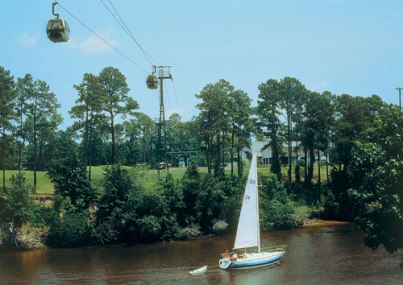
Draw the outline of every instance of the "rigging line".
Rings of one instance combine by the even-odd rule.
[[[172,108],[173,105],[172,104],[170,98],[169,90],[168,90],[167,85],[164,80],[163,82],[164,86],[164,90],[165,90],[168,96],[166,96],[168,100],[168,105]],[[176,111],[172,112],[175,113],[176,113]]]
[[[115,20],[134,42],[138,47],[140,49],[144,56],[150,64],[150,65],[154,65],[152,61],[158,63],[140,44],[128,27],[118,11],[117,10],[111,0],[108,0],[109,3],[113,10],[113,11],[108,7],[104,1],[105,0],[100,0],[104,6],[109,12]]]
[[[130,62],[134,65],[139,69],[143,71],[147,74],[148,74],[148,72],[138,64],[123,53],[118,49],[111,44],[93,30],[77,17],[68,10],[62,5],[61,5],[59,1],[58,5],[66,12],[83,26],[87,29],[103,42],[110,47],[124,58]]]

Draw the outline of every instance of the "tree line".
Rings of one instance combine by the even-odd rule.
[[[321,93],[308,90],[296,78],[286,77],[280,80],[270,79],[258,86],[258,100],[256,108],[251,106],[251,100],[246,92],[238,90],[227,81],[223,80],[206,85],[196,96],[201,102],[196,105],[200,113],[188,122],[183,122],[178,114],[171,115],[166,122],[166,137],[169,163],[177,165],[180,157],[186,161],[191,157],[208,168],[208,173],[219,173],[227,163],[231,166],[231,175],[241,176],[242,170],[241,154],[250,144],[252,135],[255,139],[265,139],[268,143],[265,147],[271,149],[272,156],[270,164],[271,171],[281,178],[281,156],[287,157],[288,170],[287,181],[301,180],[301,165],[306,183],[311,183],[316,161],[319,183],[324,175],[329,182],[329,166],[341,170],[349,166],[351,158],[351,149],[355,140],[362,138],[367,127],[371,125],[376,116],[390,112],[392,106],[385,103],[379,96],[355,97],[347,94],[335,95],[328,91]],[[119,164],[126,165],[146,164],[155,169],[157,162],[158,124],[146,114],[136,111],[139,107],[137,101],[130,96],[125,76],[116,68],[106,67],[98,75],[84,74],[82,82],[74,86],[77,98],[70,112],[73,124],[64,131],[58,129],[63,120],[58,112],[60,104],[44,80],[34,80],[30,74],[15,80],[9,71],[2,67],[0,71],[2,88],[1,115],[1,142],[2,147],[1,170],[12,169],[45,170],[52,158],[64,156],[69,150],[67,143],[78,146],[84,163],[89,169],[89,178],[91,178],[91,166]],[[322,174],[319,151],[325,155],[326,173]],[[305,154],[300,163],[292,164],[293,158],[301,151]],[[287,152],[283,153],[283,145],[287,145]],[[236,174],[234,164],[238,166]]]
[[[166,140],[169,151],[168,162],[174,165],[178,163],[179,157],[207,167],[208,177],[226,177],[224,169],[229,164],[231,179],[242,179],[243,167],[242,152],[250,146],[251,138],[268,141],[264,148],[271,148],[270,170],[284,186],[276,187],[287,191],[286,196],[304,200],[307,204],[324,204],[326,216],[355,220],[364,228],[373,221],[367,217],[386,199],[376,191],[370,203],[366,194],[374,190],[374,185],[382,184],[384,195],[396,197],[385,208],[397,212],[392,227],[402,223],[401,158],[402,142],[401,112],[394,106],[386,103],[378,96],[362,97],[345,94],[335,95],[328,91],[320,93],[309,90],[297,79],[288,77],[278,80],[272,78],[258,85],[258,99],[256,108],[251,106],[251,100],[246,92],[237,89],[226,80],[208,84],[197,94],[199,114],[187,122],[183,122],[178,114],[171,115],[166,123]],[[1,165],[3,173],[3,191],[6,191],[5,174],[6,169],[51,170],[52,161],[77,154],[84,167],[87,181],[91,181],[91,165],[131,165],[146,164],[153,168],[158,164],[158,124],[147,115],[138,111],[138,102],[130,96],[125,76],[116,68],[106,67],[98,75],[84,74],[82,82],[73,86],[77,92],[76,103],[69,112],[74,123],[64,131],[57,129],[63,120],[57,110],[60,106],[47,83],[41,80],[35,80],[28,74],[15,80],[10,71],[0,67],[1,100],[0,105],[1,151]],[[383,170],[376,167],[392,167],[394,176],[381,184]],[[287,173],[284,178],[281,171],[282,157],[287,157]],[[360,164],[361,156],[374,156],[367,164]],[[376,179],[364,171],[365,167],[374,172]],[[285,202],[283,194],[279,195],[277,200]],[[394,238],[401,232],[387,233]],[[303,160],[298,157],[301,149],[304,154]],[[314,167],[317,167],[317,176],[314,180]],[[369,237],[373,235],[367,227]],[[291,163],[296,155],[296,163]],[[322,163],[326,173],[322,173]],[[378,215],[383,215],[383,207]],[[323,162],[320,153],[326,158]]]

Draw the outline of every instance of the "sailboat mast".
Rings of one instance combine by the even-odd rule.
[[[258,252],[262,251],[261,250],[260,237],[260,223],[259,206],[259,194],[258,187],[257,162],[256,153],[254,153],[255,160],[256,166],[256,193],[256,205],[257,205],[256,209],[257,213],[256,212],[257,220],[257,236]]]

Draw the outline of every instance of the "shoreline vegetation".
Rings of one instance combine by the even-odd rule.
[[[49,232],[49,227],[36,228],[25,225],[16,231],[16,237],[18,241],[18,247],[6,242],[3,237],[3,243],[1,246],[10,250],[29,250],[46,249],[53,248],[45,244],[46,237]],[[296,228],[314,227],[335,226],[347,224],[351,224],[351,222],[346,221],[326,220],[315,218],[308,218],[303,221],[302,225]],[[193,235],[180,240],[193,240],[200,239],[213,235],[203,235],[199,233],[196,233]],[[87,246],[93,246],[97,244],[92,244]],[[271,230],[274,231],[281,231],[279,230]]]
[[[53,230],[57,228],[63,234],[63,228],[68,228],[72,226],[71,231],[79,231],[80,224],[73,219],[71,224],[62,223],[69,217],[69,211],[73,208],[73,218],[82,214],[77,212],[71,202],[71,198],[56,212],[52,212],[53,208],[64,201],[60,202],[60,182],[53,181],[45,171],[39,176],[37,192],[33,195],[31,188],[32,171],[24,171],[20,181],[16,177],[19,171],[7,171],[10,187],[16,187],[16,182],[21,196],[15,199],[27,202],[27,207],[16,204],[22,212],[32,203],[37,206],[35,210],[27,215],[25,222],[15,227],[15,235],[19,248],[32,249],[51,247],[72,247],[95,244],[105,242],[97,240],[94,236],[96,216],[95,212],[102,212],[102,208],[99,204],[106,191],[105,185],[110,167],[106,166],[93,167],[94,178],[91,184],[99,187],[86,190],[93,191],[99,197],[88,203],[89,211],[83,221],[87,224],[91,221],[92,225],[88,227],[84,226],[90,232],[77,244],[64,243],[65,235],[61,234],[58,241],[52,244],[48,242]],[[265,231],[297,228],[308,225],[317,224],[319,220],[307,222],[309,217],[320,217],[320,209],[316,206],[308,206],[304,201],[290,200],[283,184],[272,176],[267,167],[262,166],[258,168],[259,175],[264,179],[261,192],[263,196],[262,225]],[[134,167],[118,166],[119,170],[125,172],[129,177],[119,177],[114,179],[121,181],[127,179],[127,184],[122,191],[126,191],[132,187],[130,181],[141,187],[135,191],[143,193],[139,199],[148,199],[157,195],[168,198],[176,196],[180,200],[184,199],[182,191],[184,185],[180,186],[187,172],[187,168],[170,168],[170,174],[162,173],[159,177],[156,171]],[[192,216],[191,211],[188,215],[193,222],[182,222],[177,226],[176,233],[160,240],[197,239],[203,236],[215,235],[227,232],[229,227],[233,228],[236,221],[229,219],[211,218],[208,222],[212,227],[208,230],[201,228],[200,223],[203,223],[203,217],[199,222],[194,223],[199,217]],[[221,193],[217,199],[215,211],[219,208],[228,208],[227,217],[238,210],[237,204],[241,194],[237,189],[243,189],[243,182],[235,180],[235,184],[226,190],[229,194],[225,195]],[[199,167],[193,177],[199,177],[196,183],[191,179],[189,188],[204,184],[203,179],[208,179],[207,168]],[[200,203],[215,204],[207,200],[203,201],[198,195],[197,191],[201,191],[198,186],[192,198],[200,199],[199,205],[188,206],[197,209],[203,208]],[[222,191],[218,189],[214,190],[215,187],[222,187],[220,180],[215,179],[210,181],[213,191]],[[7,236],[8,229],[4,230],[4,221],[2,221],[3,227],[3,241],[10,240],[11,236]],[[272,219],[268,218],[266,212],[275,212],[276,218]],[[60,217],[56,220],[62,221],[55,225],[51,220],[55,220],[55,213]],[[174,212],[178,210],[174,204],[169,211]],[[165,188],[177,188],[177,189],[167,193]],[[230,176],[226,173],[221,179],[228,180]],[[145,237],[145,242],[154,242],[159,240],[154,238],[149,241]],[[174,217],[178,220],[189,218],[182,215],[182,217]],[[58,179],[65,183],[66,178],[60,177]],[[32,224],[32,219],[42,221]],[[218,195],[212,192],[206,194],[211,196]],[[185,211],[183,205],[179,205],[181,211]],[[242,171],[247,172],[249,167],[245,167]],[[207,213],[200,213],[199,215],[207,216]],[[161,201],[155,203],[162,203],[166,207],[165,202]],[[117,243],[126,243],[118,239]],[[49,219],[43,216],[54,216]],[[270,201],[278,202],[272,205]],[[151,221],[151,226],[157,223]],[[85,183],[80,187],[86,188]],[[108,214],[113,209],[108,209]],[[52,188],[56,185],[56,191]],[[11,188],[14,193],[18,192]],[[123,200],[130,199],[122,197]],[[114,186],[109,184],[109,188]],[[228,205],[233,203],[233,207]],[[106,244],[111,242],[106,240]]]

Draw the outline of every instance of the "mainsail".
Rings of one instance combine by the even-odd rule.
[[[246,248],[253,247],[258,247],[258,251],[260,252],[260,240],[259,217],[258,197],[257,164],[256,154],[253,154],[253,156],[247,181],[246,187],[241,210],[240,215],[237,231],[234,247],[234,249]]]

